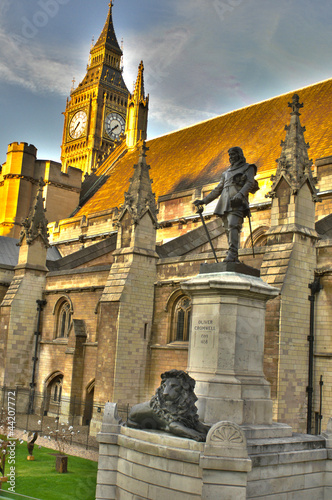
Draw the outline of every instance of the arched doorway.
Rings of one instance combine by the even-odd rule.
[[[51,375],[48,378],[45,382],[46,388],[45,394],[44,409],[44,415],[52,415],[56,416],[60,414],[62,393],[63,379],[63,374],[60,372],[56,372]]]

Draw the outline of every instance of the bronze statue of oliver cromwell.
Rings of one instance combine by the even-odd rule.
[[[194,203],[197,206],[209,203],[220,196],[219,200],[213,213],[221,217],[227,234],[229,247],[227,256],[224,262],[239,262],[238,257],[239,237],[243,222],[243,218],[250,215],[248,197],[249,193],[253,193],[258,190],[257,183],[254,178],[257,172],[256,165],[247,163],[242,150],[240,147],[233,147],[228,150],[230,166],[222,175],[220,183],[206,197],[201,200],[195,200]]]

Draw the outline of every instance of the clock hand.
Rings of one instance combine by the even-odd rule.
[[[80,122],[78,122],[74,130],[75,132],[76,130],[80,124]]]
[[[112,132],[118,128],[119,126],[119,124],[116,125],[116,126],[111,129],[111,133]]]

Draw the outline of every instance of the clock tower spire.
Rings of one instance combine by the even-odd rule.
[[[123,79],[121,65],[122,51],[118,43],[113,26],[112,9],[112,1],[109,5],[108,15],[103,29],[97,41],[91,48],[89,61],[85,76],[78,86],[72,90],[64,114],[65,118],[61,153],[62,169],[66,173],[69,166],[80,168],[82,172],[90,174],[105,152],[107,153],[125,131],[126,112],[129,92]]]

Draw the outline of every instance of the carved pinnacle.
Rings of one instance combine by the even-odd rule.
[[[299,100],[299,96],[296,94],[294,94],[292,98],[292,103],[288,103],[288,106],[292,108],[292,112],[291,115],[296,115],[300,116],[299,109],[303,107],[303,103],[300,103]]]

